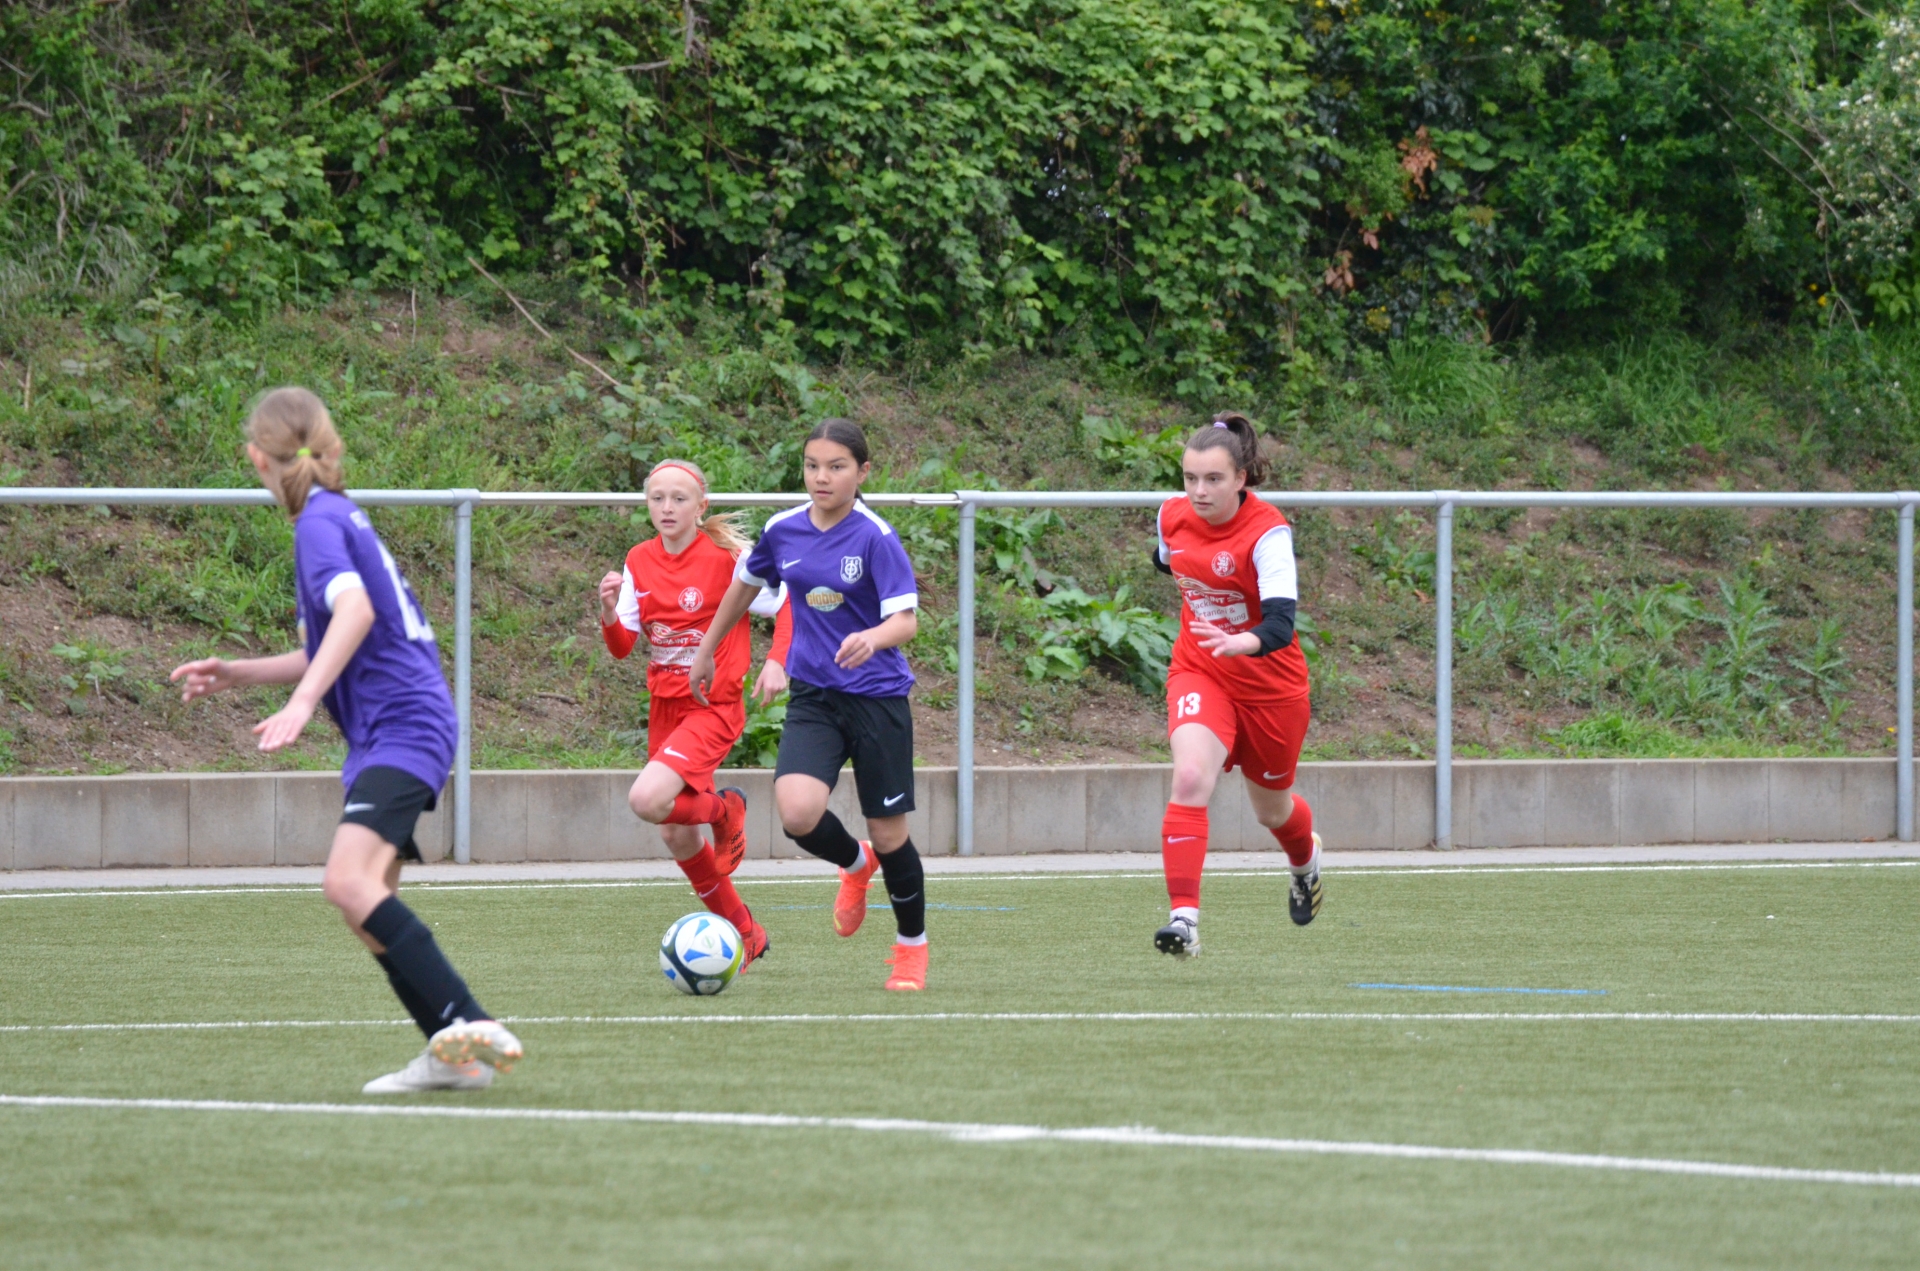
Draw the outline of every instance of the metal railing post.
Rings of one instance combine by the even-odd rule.
[[[1436,636],[1435,659],[1436,691],[1434,829],[1434,848],[1445,852],[1453,848],[1452,787],[1452,648],[1454,491],[1436,492],[1439,497],[1435,555]]]
[[[1920,496],[1914,492],[1902,492],[1898,513],[1897,718],[1896,825],[1899,841],[1914,841],[1914,727],[1913,714],[1914,692],[1914,530],[1915,502]]]
[[[472,672],[472,526],[473,500],[467,499],[455,507],[455,702],[457,718],[457,746],[454,773],[454,859],[459,865],[471,862]],[[461,493],[477,495],[478,491],[465,491]]]
[[[977,505],[962,491],[960,495],[957,562],[958,566],[957,699],[958,722],[956,824],[957,854],[970,857],[974,852],[974,815],[975,713],[974,657],[976,611],[975,570]]]

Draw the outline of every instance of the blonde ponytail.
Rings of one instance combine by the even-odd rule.
[[[345,451],[327,410],[317,395],[301,387],[282,387],[269,391],[253,408],[245,428],[248,440],[268,457],[267,484],[283,507],[294,517],[302,512],[314,485],[338,493],[344,489],[342,466]]]

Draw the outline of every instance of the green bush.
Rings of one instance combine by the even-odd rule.
[[[1536,330],[1549,340],[1691,322],[1768,320],[1920,328],[1920,184],[1913,177],[1918,1],[1564,6],[1543,0],[1483,0],[1435,10],[1408,1],[1128,0],[710,0],[397,0],[336,10],[296,0],[41,1],[0,10],[0,53],[14,69],[17,101],[0,118],[0,227],[11,247],[0,270],[0,305],[121,302],[161,285],[219,307],[256,310],[352,287],[439,287],[469,275],[469,256],[518,271],[566,276],[645,334],[712,307],[814,355],[891,353],[924,338],[952,349],[1051,348],[1138,368],[1190,399],[1242,394],[1254,382],[1309,387],[1355,344],[1415,336],[1389,355],[1388,376],[1408,417],[1478,433],[1511,417],[1502,363],[1445,351]]]

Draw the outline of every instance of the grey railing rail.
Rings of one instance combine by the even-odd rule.
[[[1264,501],[1288,507],[1435,508],[1435,847],[1452,848],[1452,640],[1454,516],[1460,508],[1890,509],[1898,517],[1896,829],[1902,842],[1915,838],[1913,772],[1914,511],[1920,492],[1370,491],[1261,491]],[[956,838],[961,855],[974,850],[976,535],[978,511],[983,508],[1156,508],[1176,492],[1126,491],[961,491],[946,493],[875,493],[865,497],[874,506],[952,507],[958,514],[958,728]],[[625,492],[510,492],[467,490],[352,490],[354,500],[369,507],[434,506],[452,509],[455,519],[455,695],[460,735],[454,775],[455,860],[470,861],[471,693],[471,518],[475,507],[642,506],[644,494]],[[77,488],[0,487],[0,505],[268,506],[275,500],[263,489]],[[710,501],[717,506],[796,506],[807,500],[802,493],[713,493]]]

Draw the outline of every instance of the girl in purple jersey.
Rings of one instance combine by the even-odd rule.
[[[413,832],[420,813],[432,810],[451,769],[458,727],[432,631],[392,557],[361,510],[341,492],[343,448],[323,403],[307,389],[279,388],[264,396],[249,417],[247,454],[264,482],[295,521],[296,598],[303,648],[274,657],[229,661],[213,657],[183,664],[172,672],[185,702],[238,685],[295,684],[289,704],[253,728],[264,753],[293,743],[323,702],[347,741],[344,812],[328,856],[322,891],[385,970],[394,991],[429,1041],[423,1053],[402,1069],[365,1084],[365,1094],[484,1088],[522,1056],[522,1044],[479,1006],[424,924],[396,895],[402,859],[421,860]]]
[[[898,928],[888,990],[923,990],[927,965],[923,868],[908,831],[907,814],[914,809],[912,720],[907,696],[914,679],[899,648],[917,631],[917,591],[912,567],[892,527],[857,498],[871,469],[863,430],[847,419],[828,419],[812,429],[803,449],[803,466],[810,502],[770,517],[754,550],[743,557],[688,672],[694,697],[704,703],[715,677],[715,650],[762,590],[787,585],[794,631],[787,662],[790,696],[775,772],[775,805],[785,833],[807,851],[840,867],[841,885],[833,913],[836,932],[851,937],[865,919],[868,883],[875,869],[882,871]],[[841,768],[851,758],[870,841],[855,840],[827,804]]]

